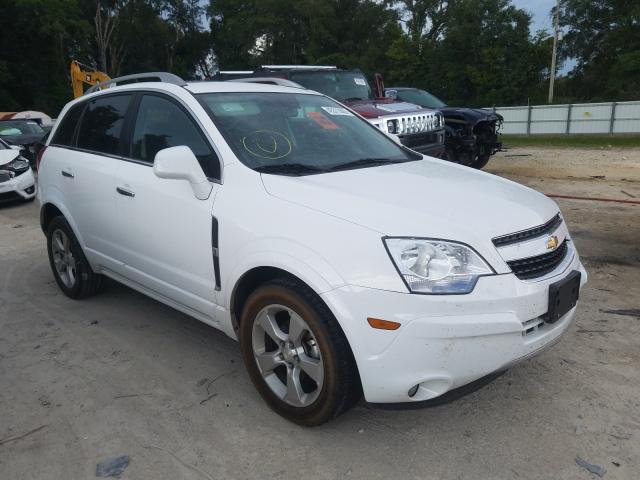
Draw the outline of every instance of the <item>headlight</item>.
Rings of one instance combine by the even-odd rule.
[[[7,164],[1,167],[2,169],[7,170],[11,172],[15,175],[21,174],[30,168],[30,165],[28,160],[21,156],[17,156],[14,160]]]
[[[18,157],[7,165],[8,168],[17,172],[19,171],[23,171],[29,168],[30,166],[29,161],[23,157],[19,156]]]
[[[396,121],[394,120],[389,120],[386,122],[388,134],[389,133],[391,134],[395,134],[398,133],[396,127]]]
[[[471,248],[459,243],[430,239],[385,237],[384,243],[397,269],[412,293],[443,294],[465,294],[471,292],[480,276],[491,275],[495,273],[489,265]]]

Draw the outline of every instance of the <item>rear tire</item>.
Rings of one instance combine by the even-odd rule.
[[[50,264],[56,282],[65,295],[74,299],[79,299],[91,296],[99,292],[102,287],[104,280],[103,276],[94,272],[88,262],[77,239],[65,218],[61,216],[57,216],[51,221],[47,230],[47,247]]]
[[[244,362],[253,383],[270,408],[285,418],[300,425],[311,426],[319,425],[337,416],[351,407],[362,397],[361,384],[354,358],[346,338],[336,319],[323,301],[307,286],[292,279],[276,279],[265,284],[254,291],[244,305],[240,325],[240,341]]]

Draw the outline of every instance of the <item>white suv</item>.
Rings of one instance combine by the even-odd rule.
[[[39,180],[42,227],[47,237],[50,262],[58,286],[72,299],[97,293],[106,275],[221,330],[239,341],[246,367],[258,391],[275,411],[298,424],[317,425],[345,411],[363,395],[369,403],[432,403],[455,396],[465,385],[478,383],[555,343],[571,324],[581,286],[587,277],[556,204],[541,194],[507,180],[416,153],[400,145],[342,105],[314,91],[253,83],[217,82],[186,83],[168,74],[157,74],[160,78],[91,92],[65,106],[41,159]]]
[[[19,147],[11,146],[0,139],[0,205],[10,202],[35,200],[36,194],[36,181],[28,159],[21,156]]]

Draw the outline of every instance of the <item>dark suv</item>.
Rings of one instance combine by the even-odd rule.
[[[429,92],[416,88],[392,87],[385,90],[387,96],[396,100],[411,102],[427,108],[437,109],[444,115],[446,132],[445,143],[445,159],[476,168],[483,168],[488,163],[490,156],[498,152],[502,146],[500,139],[500,130],[503,120],[501,115],[486,109],[481,109],[450,107]]]

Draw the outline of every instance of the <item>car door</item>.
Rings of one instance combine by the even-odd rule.
[[[114,191],[114,177],[123,146],[122,135],[125,119],[133,97],[131,94],[116,94],[102,95],[85,103],[72,149],[58,153],[59,172],[66,196],[66,204],[78,232],[84,242],[85,253],[94,266],[117,269],[118,263],[115,259],[115,245],[117,238],[115,221],[117,216]]]
[[[130,132],[129,161],[120,161],[116,174],[116,197],[119,231],[119,257],[125,265],[126,277],[165,297],[208,317],[214,317],[216,278],[214,270],[212,236],[215,221],[212,217],[213,203],[220,184],[216,180],[220,178],[220,162],[209,140],[188,109],[173,97],[157,93],[144,93],[137,98],[138,108]],[[197,199],[189,183],[184,180],[163,179],[156,176],[152,167],[156,153],[164,148],[186,145],[194,152],[213,187],[211,194],[205,201]]]

